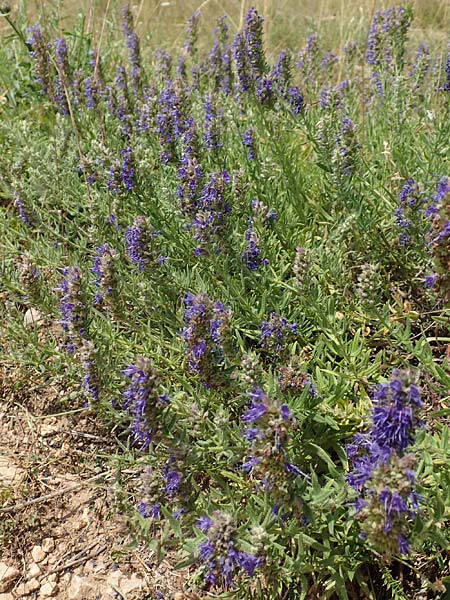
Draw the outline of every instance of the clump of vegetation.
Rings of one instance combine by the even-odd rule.
[[[201,14],[193,14],[178,54],[143,47],[136,33],[132,8],[123,7],[121,40],[97,49],[83,32],[54,38],[51,27],[36,22],[24,33],[8,9],[3,11],[15,33],[0,50],[6,84],[0,107],[0,167],[3,286],[9,300],[2,310],[5,339],[17,362],[52,377],[63,369],[80,390],[78,404],[106,421],[121,441],[115,460],[136,472],[140,483],[122,493],[120,506],[138,536],[161,555],[176,549],[182,565],[191,565],[193,587],[236,598],[437,598],[448,592],[450,451],[448,444],[450,223],[449,218],[450,54],[422,43],[416,50],[408,40],[413,11],[399,6],[374,13],[366,44],[354,41],[339,51],[324,51],[318,34],[311,35],[298,53],[284,49],[274,61],[265,46],[263,17],[253,7],[234,36],[225,17],[218,21],[209,52],[199,46]],[[62,332],[50,327],[40,339],[22,325],[23,313],[32,306],[48,321],[62,324]]]

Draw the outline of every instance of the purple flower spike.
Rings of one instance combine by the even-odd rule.
[[[290,485],[294,478],[286,475],[300,475],[307,477],[300,469],[288,460],[287,443],[290,437],[290,433],[296,426],[295,420],[287,405],[280,405],[278,401],[268,397],[261,388],[256,388],[250,395],[252,399],[252,404],[240,419],[245,423],[253,426],[243,430],[243,436],[249,444],[247,458],[241,466],[242,471],[248,474],[251,479],[256,482],[257,490],[271,495],[276,504],[287,509],[292,500],[289,489]],[[286,481],[286,486],[280,483]]]
[[[66,267],[63,272],[65,277],[58,289],[61,295],[60,305],[62,318],[61,323],[67,335],[68,341],[67,349],[71,354],[81,343],[86,334],[87,311],[82,283],[82,274],[81,270],[78,266]]]
[[[137,95],[140,90],[141,84],[141,68],[142,70],[140,51],[140,44],[139,39],[134,30],[134,22],[129,3],[122,8],[122,30],[126,38],[126,42],[128,49],[131,68],[131,78],[133,90]]]
[[[245,552],[238,552],[237,562],[247,573],[251,577],[253,577],[257,568],[258,568],[262,565],[263,561],[262,557],[257,557],[253,555],[249,554]]]
[[[205,533],[210,529],[213,524],[213,522],[210,518],[206,517],[201,517],[197,519],[198,526],[197,524],[197,527],[202,531]]]
[[[261,418],[267,411],[267,406],[263,403],[258,403],[253,400],[252,404],[250,408],[245,415],[242,416],[242,420],[246,423],[250,424],[255,422]]]
[[[15,206],[16,206],[19,213],[20,218],[24,224],[32,228],[33,224],[30,218],[22,200],[17,192],[14,192],[14,200]]]
[[[87,340],[82,340],[78,353],[78,357],[84,370],[85,374],[83,380],[83,386],[86,391],[95,404],[99,399],[99,382],[96,357],[97,353],[97,350],[92,342]]]
[[[95,299],[95,304],[103,305],[109,309],[114,309],[117,301],[116,297],[118,284],[117,283],[115,269],[115,263],[118,257],[117,253],[107,244],[104,244],[97,249],[94,261],[94,265],[90,270],[96,275],[95,284],[98,289]]]
[[[213,95],[207,95],[205,102],[205,128],[204,137],[206,148],[211,151],[221,147],[222,145],[220,138],[220,127],[221,113],[217,109]]]
[[[298,324],[294,323],[288,323],[285,318],[273,312],[268,321],[263,321],[260,328],[260,343],[262,348],[269,353],[271,360],[280,360],[286,350],[286,344],[293,339],[298,330]]]
[[[186,344],[188,369],[202,378],[201,379],[210,386],[214,381],[218,384],[220,369],[223,362],[227,333],[232,312],[220,302],[212,302],[205,293],[200,293],[196,296],[189,292],[185,295],[185,308],[184,317],[186,325],[183,330],[181,335]]]
[[[252,161],[255,160],[257,152],[256,151],[256,142],[254,129],[247,129],[242,136],[242,140],[244,145],[247,149],[248,158]]]
[[[425,277],[424,282],[425,286],[429,289],[432,290],[436,282],[438,275],[435,273]]]
[[[37,23],[28,29],[29,38],[27,42],[31,48],[31,55],[35,62],[36,80],[42,89],[42,93],[52,98],[53,95],[51,77],[51,60],[49,52],[50,45],[47,41],[45,36],[39,24]]]
[[[168,471],[165,476],[166,487],[165,488],[167,495],[172,496],[179,490],[183,477],[181,473],[177,471]]]
[[[450,92],[450,50],[449,50],[446,61],[445,66],[445,71],[444,69],[445,74],[445,78],[444,82],[442,86],[442,91],[446,92]]]
[[[258,270],[260,266],[269,264],[268,259],[261,256],[261,250],[259,246],[260,242],[260,238],[256,231],[250,228],[245,232],[245,238],[247,246],[241,256],[242,260],[246,267],[252,271]]]
[[[69,110],[66,95],[71,84],[71,77],[68,58],[68,49],[67,44],[64,38],[58,38],[55,43],[56,58],[55,62],[58,74],[55,81],[54,96],[55,103],[61,115],[69,115]]]
[[[134,166],[133,153],[131,148],[125,148],[121,151],[122,159],[122,181],[124,186],[127,191],[132,191],[135,186],[135,171]]]
[[[153,438],[154,433],[157,427],[159,413],[165,404],[164,396],[158,393],[158,388],[160,384],[160,379],[156,372],[153,368],[149,359],[139,356],[134,364],[130,364],[123,372],[124,376],[129,378],[130,382],[123,395],[124,401],[123,407],[130,414],[131,420],[131,424],[130,429],[133,435],[135,443],[137,444],[141,451],[146,451],[149,447]]]
[[[280,407],[280,411],[281,417],[285,420],[287,420],[291,418],[292,417],[292,413],[288,406],[287,405],[283,405]]]
[[[262,558],[238,550],[238,531],[233,522],[231,516],[217,511],[213,514],[213,519],[205,517],[198,519],[200,529],[207,535],[207,539],[201,542],[198,547],[198,558],[203,564],[205,582],[210,588],[221,584],[226,590],[232,587],[236,578],[243,574],[253,577],[257,569],[263,562]]]
[[[191,16],[189,20],[188,25],[186,29],[186,41],[184,47],[188,55],[193,55],[196,50],[196,45],[198,34],[198,27],[201,15],[200,11],[195,11]]]
[[[422,404],[415,376],[411,372],[395,370],[390,382],[379,385],[372,394],[373,407],[371,428],[367,433],[357,435],[353,443],[348,446],[347,453],[353,468],[347,477],[347,482],[360,494],[354,505],[366,537],[374,544],[389,554],[407,553],[409,547],[408,536],[411,520],[416,518],[418,509],[418,498],[415,488],[414,467],[416,463],[415,455],[406,451],[413,442],[416,429],[422,425],[416,414]]]
[[[135,220],[132,226],[127,228],[125,236],[126,249],[129,258],[133,264],[137,266],[140,271],[143,271],[154,257],[153,247],[155,235],[155,232],[150,225],[145,217],[139,215]]]

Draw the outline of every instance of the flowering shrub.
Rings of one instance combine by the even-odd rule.
[[[410,41],[411,9],[398,6],[375,12],[353,41],[329,47],[334,18],[320,34],[308,31],[299,51],[278,48],[284,8],[268,24],[254,7],[240,16],[234,2],[231,19],[219,18],[210,40],[201,13],[192,14],[181,42],[157,49],[139,39],[136,7],[127,4],[98,49],[82,28],[53,39],[62,28],[49,14],[25,33],[14,9],[1,12],[14,33],[0,47],[2,90],[0,94],[0,193],[2,341],[11,360],[51,383],[61,381],[74,391],[65,401],[70,412],[87,411],[110,427],[121,444],[114,456],[101,456],[117,472],[116,509],[158,559],[179,557],[191,594],[256,599],[436,598],[448,584],[450,453],[448,439],[450,252],[448,146],[449,55],[438,39]],[[429,25],[414,28],[414,37],[428,38]],[[165,594],[158,581],[148,593]],[[41,326],[28,322],[37,309]],[[345,22],[338,39],[348,39]],[[204,11],[214,11],[213,3],[202,3]]]

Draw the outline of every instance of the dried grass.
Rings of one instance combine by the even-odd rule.
[[[302,46],[306,36],[315,31],[320,33],[324,47],[338,50],[350,39],[365,39],[371,16],[375,10],[387,8],[398,3],[393,0],[172,0],[136,0],[132,3],[138,22],[138,32],[148,43],[144,45],[172,47],[179,43],[190,15],[197,10],[201,10],[205,33],[209,35],[216,18],[224,14],[229,17],[232,33],[242,26],[247,11],[253,4],[265,17],[265,31],[268,48],[273,54],[285,47],[297,48]],[[51,15],[60,15],[62,28],[67,29],[82,12],[86,17],[85,29],[96,37],[100,36],[104,16],[110,3],[108,12],[111,25],[120,14],[120,9],[126,0],[80,0],[76,2],[69,0],[24,0],[13,5],[13,10],[26,10],[31,19],[42,14],[46,20]],[[446,43],[450,28],[450,2],[446,0],[410,0],[415,16],[412,32],[414,38]]]

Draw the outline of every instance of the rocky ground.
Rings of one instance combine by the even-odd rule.
[[[33,381],[32,385],[23,381],[23,376],[11,367],[2,365],[0,372],[0,600],[55,598],[62,600],[153,599],[173,599],[194,598],[184,588],[185,573],[173,570],[170,560],[157,564],[152,552],[133,541],[124,518],[117,511],[114,495],[117,488],[118,472],[111,464],[111,456],[118,450],[113,438],[90,412],[70,412],[67,407],[67,391],[63,385],[54,387],[45,381]]]

